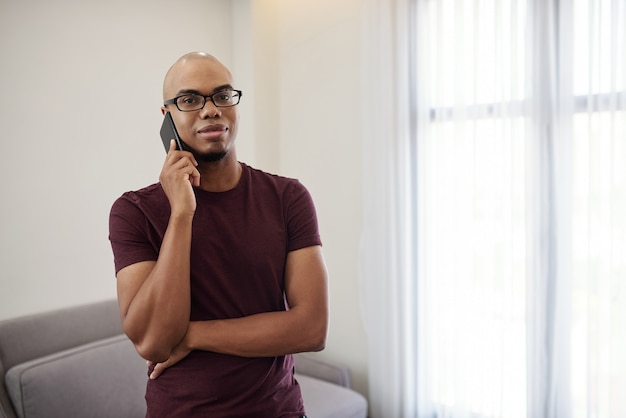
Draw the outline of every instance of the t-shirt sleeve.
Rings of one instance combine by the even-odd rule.
[[[125,195],[116,200],[113,205],[110,213],[109,222],[109,238],[113,251],[115,270],[116,275],[123,268],[136,263],[144,261],[156,261],[158,257],[158,250],[148,237],[146,216],[134,203],[134,202]]]
[[[287,251],[293,251],[311,246],[322,245],[315,206],[311,196],[309,192],[302,183],[295,181],[293,186],[287,209],[288,241],[287,246]]]

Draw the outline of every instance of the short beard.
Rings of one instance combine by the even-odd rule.
[[[225,152],[219,152],[215,153],[206,153],[198,155],[195,157],[206,163],[212,163],[217,162],[222,160],[226,157],[227,153]]]
[[[227,151],[214,152],[204,153],[200,153],[195,150],[185,143],[181,141],[183,146],[183,150],[186,150],[191,152],[197,160],[207,163],[213,163],[218,162],[224,159],[227,155]]]

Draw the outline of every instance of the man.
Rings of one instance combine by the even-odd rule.
[[[177,150],[172,140],[158,182],[139,191],[126,193],[113,204],[110,217],[110,237],[115,260],[119,304],[123,328],[141,356],[148,360],[149,377],[146,394],[147,417],[302,417],[305,413],[299,387],[293,376],[293,353],[324,349],[328,323],[327,276],[313,203],[308,192],[298,181],[265,173],[237,161],[235,143],[239,117],[237,105],[242,94],[236,90],[229,70],[215,58],[205,53],[196,52],[184,55],[170,68],[164,80],[162,113],[170,111],[185,150]]]

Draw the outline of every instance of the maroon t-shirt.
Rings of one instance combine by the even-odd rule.
[[[191,249],[191,321],[242,317],[262,312],[283,311],[287,309],[284,294],[284,268],[288,252],[321,244],[314,205],[306,188],[296,180],[268,174],[243,164],[241,180],[234,189],[224,192],[208,192],[195,188],[197,208],[194,216]],[[293,360],[290,355],[270,358],[246,358],[203,351],[195,351],[154,380],[148,380],[146,395],[149,417],[295,417],[305,414],[300,389],[293,375]],[[170,214],[170,205],[159,183],[138,191],[125,193],[113,205],[110,216],[110,239],[113,249],[116,272],[127,266],[138,262],[157,259]]]

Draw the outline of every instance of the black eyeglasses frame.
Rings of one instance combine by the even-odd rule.
[[[227,89],[218,91],[210,95],[202,95],[198,93],[186,93],[164,101],[162,105],[166,106],[171,104],[175,104],[178,110],[182,112],[190,112],[197,111],[203,109],[206,104],[208,98],[210,99],[214,106],[223,108],[226,107],[231,107],[235,106],[239,104],[242,96],[242,91],[234,89]],[[191,95],[195,95],[203,98],[203,102],[201,107],[197,109],[189,110],[183,110],[179,107],[177,102],[179,98]],[[225,106],[216,104],[213,98],[213,96],[217,95],[225,92],[233,92],[237,93],[238,101],[234,104]]]

